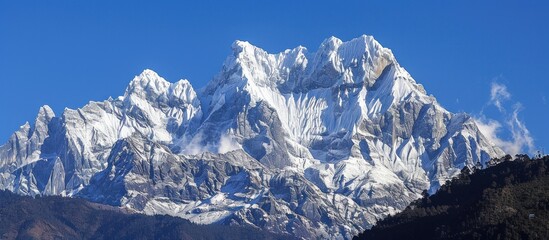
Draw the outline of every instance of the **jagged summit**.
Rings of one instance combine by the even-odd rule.
[[[42,105],[44,106],[40,107],[38,114],[38,117],[43,117],[48,120],[56,116],[54,112],[51,108],[51,107],[47,105]]]
[[[276,87],[286,91],[301,92],[316,88],[324,88],[331,87],[337,84],[362,83],[372,84],[386,66],[392,64],[398,65],[390,50],[382,47],[372,36],[363,35],[359,37],[346,42],[334,37],[324,40],[316,52],[309,53],[305,47],[300,46],[293,49],[288,49],[276,54],[270,54],[246,41],[235,41],[232,46],[234,54],[227,58],[223,67],[221,79],[233,80],[225,83],[233,84],[238,78],[262,86]],[[224,82],[214,81],[211,85],[216,86]]]
[[[247,41],[237,40],[235,41],[234,41],[231,47],[232,47],[233,52],[235,55],[244,52],[252,52],[258,48]]]
[[[134,94],[141,97],[145,98],[147,97],[153,99],[157,98],[163,94],[167,92],[171,84],[152,70],[146,68],[142,73],[134,78],[130,83],[126,91],[126,96]]]
[[[225,61],[221,70],[204,89],[197,92],[187,80],[170,83],[151,70],[146,70],[132,80],[122,97],[101,102],[92,102],[79,109],[67,109],[57,118],[47,106],[41,109],[35,123],[19,130],[0,149],[0,187],[25,195],[48,194],[77,196],[150,214],[167,214],[183,217],[198,223],[249,224],[274,232],[284,232],[305,238],[349,238],[368,227],[378,219],[403,209],[426,189],[435,190],[465,166],[471,166],[479,161],[483,163],[504,153],[489,143],[468,115],[448,112],[398,63],[390,50],[380,45],[373,37],[364,35],[349,41],[343,41],[333,37],[326,39],[315,53],[299,47],[272,54],[243,41],[236,41],[232,46],[234,52]]]

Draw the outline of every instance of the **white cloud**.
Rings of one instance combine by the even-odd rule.
[[[542,101],[544,105],[547,105],[546,97],[544,94],[542,97]]]
[[[523,150],[523,152],[525,147],[529,152],[534,152],[535,148],[533,137],[531,135],[524,122],[519,119],[518,114],[522,110],[522,106],[519,102],[513,106],[513,112],[508,120],[507,124],[510,128],[513,140],[516,146],[520,146],[519,150]]]
[[[501,123],[495,120],[486,118],[485,116],[482,116],[478,118],[474,118],[475,121],[477,126],[483,135],[493,144],[497,146],[501,146],[505,144],[502,144],[503,140],[502,140],[497,136],[499,131],[500,131],[502,126]]]
[[[526,152],[530,153],[534,152],[534,141],[524,123],[518,119],[518,112],[514,111],[510,118],[505,122],[505,126],[500,123],[499,121],[482,116],[474,119],[481,133],[493,144],[501,148],[506,153],[513,155]],[[501,137],[501,133],[506,130],[508,130],[510,135],[510,139],[505,139]]]
[[[195,155],[208,151],[208,146],[204,146],[202,142],[203,138],[203,136],[201,132],[196,135],[189,141],[183,141],[182,145],[184,146],[182,153],[186,154]]]
[[[491,97],[489,103],[497,107],[504,120],[501,122],[487,117],[482,113],[475,120],[480,131],[491,143],[499,147],[508,154],[514,155],[520,153],[533,153],[535,149],[534,140],[524,122],[519,117],[519,112],[523,109],[521,104],[517,102],[512,107],[512,113],[508,114],[503,103],[504,100],[510,100],[511,96],[505,85],[493,82],[491,86]],[[501,137],[504,132],[508,133],[509,137],[505,138]]]
[[[221,135],[217,143],[209,142],[206,145],[203,141],[204,137],[203,133],[200,132],[191,139],[182,139],[179,144],[179,145],[183,146],[182,154],[197,155],[206,152],[215,153],[219,153],[223,154],[238,149],[242,149],[241,145],[235,140],[229,136],[225,134]]]
[[[491,95],[490,102],[488,103],[495,105],[501,113],[505,110],[502,105],[502,102],[511,98],[511,94],[507,91],[507,87],[503,84],[498,83],[496,82],[492,82],[491,87],[491,92],[490,97]]]
[[[229,136],[225,135],[222,135],[220,138],[218,145],[218,150],[217,152],[222,154],[225,153],[235,150],[241,149],[241,147],[236,140],[235,140]]]

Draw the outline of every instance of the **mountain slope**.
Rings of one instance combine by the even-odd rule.
[[[287,239],[292,237],[285,235],[276,235],[247,227],[237,227],[202,225],[197,225],[183,219],[167,216],[148,216],[129,212],[118,208],[92,203],[79,199],[52,197],[43,197],[34,199],[30,197],[19,196],[6,191],[0,191],[0,231],[2,239]]]
[[[546,239],[549,235],[549,215],[547,211],[549,207],[549,156],[542,159],[526,159],[504,162],[496,166],[478,171],[471,175],[463,174],[443,187],[434,195],[418,200],[405,210],[395,216],[386,218],[378,223],[371,229],[359,235],[356,239],[400,239],[413,237],[419,239]]]
[[[46,106],[41,109],[34,125],[26,124],[0,148],[0,186],[20,194],[33,195],[37,194],[79,196],[98,202],[127,207],[150,214],[167,214],[184,217],[198,223],[249,224],[276,232],[287,232],[303,238],[349,238],[368,227],[378,219],[403,209],[426,189],[433,191],[462,168],[478,162],[485,164],[491,157],[503,155],[502,151],[488,142],[469,115],[450,113],[438,104],[398,63],[390,50],[381,46],[372,36],[362,36],[347,42],[332,37],[325,40],[317,51],[311,53],[302,46],[273,55],[247,42],[237,41],[232,46],[233,54],[226,59],[221,71],[203,90],[195,91],[186,79],[171,84],[150,70],[146,70],[131,81],[123,96],[101,102],[92,102],[77,110],[67,109],[58,117]]]

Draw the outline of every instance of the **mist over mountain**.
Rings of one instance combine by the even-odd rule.
[[[334,37],[326,39],[314,53],[302,46],[271,54],[245,41],[236,41],[219,74],[205,88],[196,91],[187,79],[170,83],[151,70],[146,70],[132,80],[122,96],[99,102],[91,102],[79,109],[66,109],[57,115],[47,106],[41,107],[34,122],[23,125],[0,149],[0,188],[24,195],[47,195],[78,196],[95,202],[128,208],[146,214],[165,214],[181,217],[196,223],[252,226],[276,233],[287,233],[300,238],[312,239],[317,238],[348,239],[370,227],[378,220],[403,210],[426,190],[433,193],[445,182],[458,174],[464,166],[486,165],[491,158],[504,155],[503,151],[494,145],[482,134],[474,120],[468,115],[451,113],[442,107],[397,61],[390,50],[380,45],[373,37],[364,35],[346,42]]]

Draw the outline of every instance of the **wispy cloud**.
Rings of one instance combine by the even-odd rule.
[[[547,104],[546,96],[544,95],[540,98],[542,98],[542,102],[544,105],[548,105]]]
[[[511,98],[511,94],[508,92],[507,87],[503,84],[498,83],[494,81],[491,85],[491,95],[490,102],[488,103],[492,104],[497,107],[500,112],[502,112],[505,110],[502,105],[502,102]]]
[[[513,149],[517,152],[526,148],[529,152],[533,152],[535,149],[534,140],[526,126],[524,122],[519,119],[519,113],[522,109],[522,105],[520,103],[516,103],[513,107],[513,111],[510,118],[508,120],[507,124],[510,128],[513,140],[514,140],[514,146],[518,146],[520,148]]]
[[[524,122],[519,118],[519,114],[523,109],[522,105],[519,101],[515,103],[510,107],[512,111],[508,112],[504,104],[504,101],[511,100],[511,95],[504,84],[493,82],[491,85],[490,98],[489,105],[493,105],[498,109],[504,120],[500,122],[494,119],[489,118],[482,113],[474,119],[479,129],[490,142],[504,150],[505,152],[513,155],[526,152],[533,153],[535,149],[534,140]],[[500,136],[507,131],[509,137],[505,138]]]

